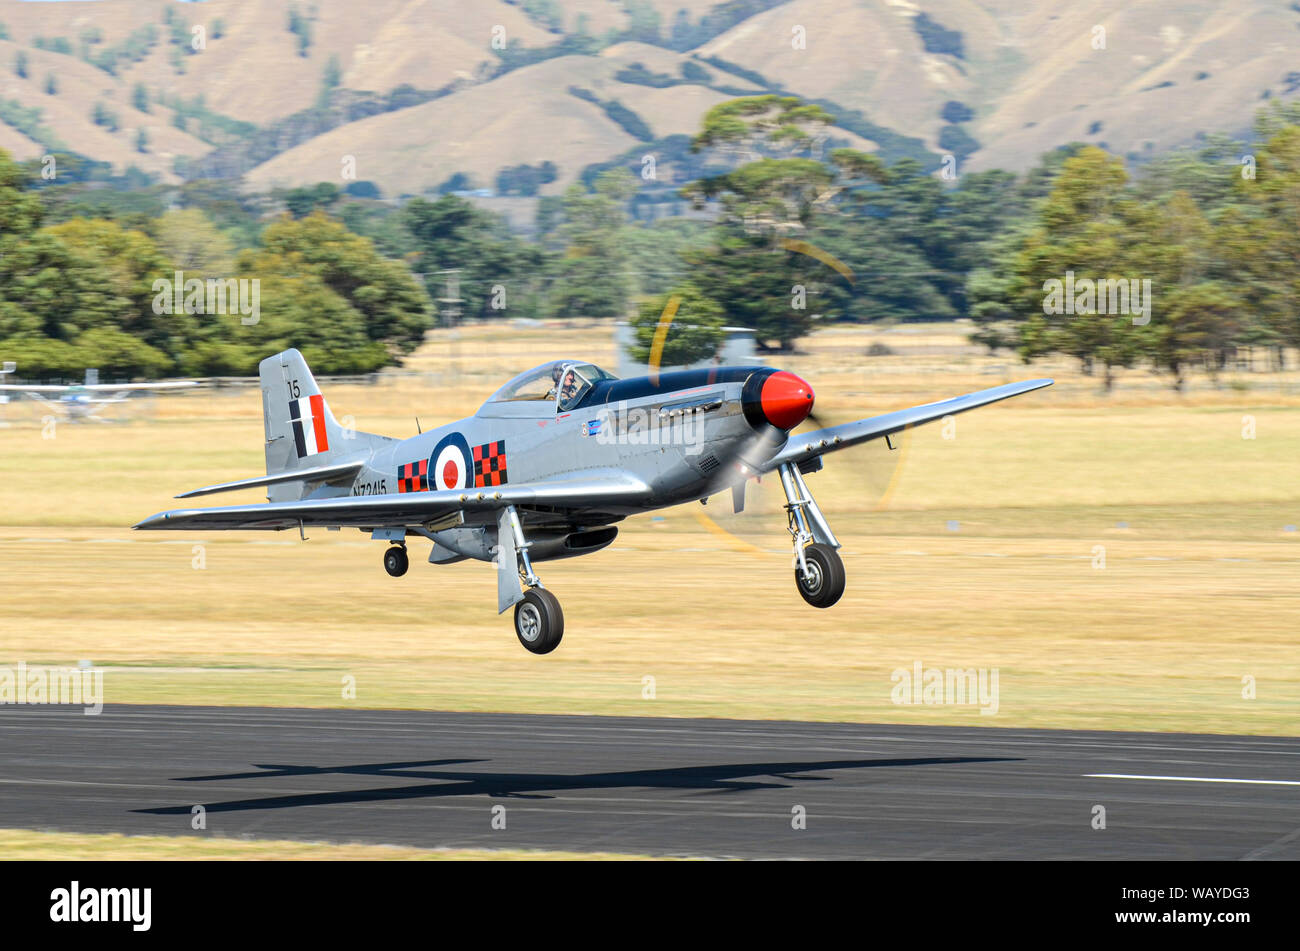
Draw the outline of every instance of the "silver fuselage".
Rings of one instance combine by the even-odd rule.
[[[658,378],[617,381],[571,412],[560,412],[554,399],[487,403],[475,414],[403,440],[391,440],[370,451],[350,486],[321,486],[310,497],[386,494],[427,489],[462,487],[471,492],[492,488],[469,473],[460,486],[454,481],[438,482],[437,453],[452,440],[469,447],[472,455],[480,447],[501,445],[506,463],[503,484],[554,480],[618,470],[639,477],[651,489],[643,505],[603,505],[584,512],[550,513],[543,509],[520,509],[543,558],[561,556],[550,551],[547,542],[610,523],[630,515],[705,498],[734,477],[739,457],[774,452],[776,447],[763,443],[745,414],[741,397],[747,371],[762,372],[758,367],[666,374]],[[464,557],[490,559],[496,522],[490,517],[466,514],[452,526],[432,529],[429,536],[449,551]],[[426,464],[424,482],[400,481],[422,463]]]

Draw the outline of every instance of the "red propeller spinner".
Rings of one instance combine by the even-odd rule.
[[[815,396],[812,387],[803,379],[788,371],[776,371],[763,382],[759,401],[763,415],[771,424],[783,430],[789,431],[805,420],[813,410]]]

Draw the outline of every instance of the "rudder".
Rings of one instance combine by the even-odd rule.
[[[295,469],[316,467],[330,463],[342,448],[342,432],[300,352],[290,349],[260,361],[259,373],[264,415],[266,468],[268,476]]]

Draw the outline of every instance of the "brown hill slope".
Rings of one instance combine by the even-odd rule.
[[[1300,14],[1280,3],[1246,2],[1148,3],[1094,3],[1063,6],[1058,18],[1024,18],[1015,33],[1028,65],[1007,92],[988,104],[976,124],[976,137],[988,145],[976,156],[977,165],[1020,167],[1024,158],[1072,138],[1104,144],[1120,153],[1158,150],[1190,141],[1199,132],[1244,130],[1265,97],[1284,92],[1283,76],[1297,68],[1295,53],[1300,44]],[[1104,26],[1106,49],[1093,49],[1093,28]]]
[[[272,158],[248,176],[255,187],[337,179],[343,155],[358,156],[358,176],[379,181],[388,193],[419,192],[462,170],[489,185],[500,167],[550,160],[562,170],[554,192],[590,162],[607,160],[636,142],[597,106],[574,99],[567,89],[576,84],[631,108],[657,135],[695,131],[702,113],[725,95],[696,85],[662,88],[618,82],[617,70],[639,62],[653,72],[677,75],[688,56],[644,43],[619,43],[594,56],[554,58],[487,81],[501,60],[490,44],[498,26],[512,50],[549,45],[561,37],[514,2],[493,0],[209,0],[200,4],[155,0],[98,0],[94,2],[6,3],[0,12],[9,40],[0,40],[0,98],[41,110],[39,135],[28,123],[0,124],[0,145],[28,156],[49,136],[80,153],[169,175],[177,157],[203,155],[212,145],[172,127],[170,110],[155,105],[147,115],[132,109],[132,88],[197,100],[216,113],[262,126],[309,108],[318,100],[327,64],[337,60],[343,87],[383,94],[404,83],[429,91],[460,84],[443,99],[351,123]],[[967,166],[1025,168],[1045,150],[1075,138],[1100,143],[1119,153],[1141,153],[1195,140],[1199,132],[1244,130],[1265,96],[1291,95],[1300,12],[1281,0],[864,0],[791,0],[745,18],[695,51],[734,62],[795,93],[830,100],[940,151],[943,104],[956,99],[975,112],[962,128],[981,144]],[[627,7],[612,0],[556,0],[563,29],[600,35],[629,25]],[[115,76],[82,60],[138,38],[151,23],[157,39],[135,59],[120,58]],[[666,36],[681,7],[695,24],[715,4],[650,0]],[[89,116],[98,101],[120,116],[117,133],[93,124]],[[38,37],[67,41],[68,54],[33,48]],[[739,76],[710,69],[717,83],[752,89]],[[193,53],[188,42],[196,25],[204,28],[205,49]],[[12,64],[21,50],[28,58],[28,78],[17,78]],[[149,152],[136,152],[135,134],[143,126],[150,134]],[[58,95],[46,95],[43,78],[52,71],[59,79]],[[1106,49],[1093,49],[1094,27],[1106,28]],[[307,25],[290,32],[290,9]]]
[[[120,170],[130,164],[170,179],[175,156],[197,156],[210,148],[206,143],[172,126],[172,111],[153,102],[148,113],[133,108],[130,86],[99,69],[68,55],[28,48],[11,41],[0,41],[0,97],[40,111],[39,132],[29,128],[18,130],[0,121],[0,146],[9,149],[17,158],[30,158],[43,153],[48,146],[60,145],[112,164]],[[116,117],[118,128],[116,132],[92,122],[92,111],[97,102]],[[18,77],[12,65],[21,50],[27,57],[27,78]],[[145,153],[137,149],[136,132],[143,127],[149,135]],[[53,95],[46,91],[47,76],[54,76],[57,90]]]
[[[1297,66],[1293,53],[1300,44],[1300,11],[1275,0],[1086,0],[1029,4],[1014,0],[794,0],[748,19],[702,47],[700,53],[730,60],[800,94],[824,97],[861,110],[881,125],[922,137],[937,151],[941,108],[948,99],[963,102],[977,112],[968,130],[984,147],[973,155],[971,167],[1024,168],[1042,152],[1075,138],[1101,143],[1120,153],[1164,148],[1188,142],[1201,132],[1243,130],[1264,96],[1283,93],[1283,77]],[[928,51],[916,21],[922,13],[941,29],[959,33],[960,53]],[[806,49],[792,47],[793,29],[804,27]],[[1105,50],[1092,48],[1097,27],[1105,29]]]
[[[637,43],[625,43],[606,49],[601,56],[564,56],[512,71],[499,78],[422,105],[353,122],[304,143],[255,168],[245,179],[253,189],[339,179],[343,156],[357,157],[357,178],[375,181],[387,195],[419,192],[443,182],[455,172],[469,173],[479,187],[491,187],[500,168],[549,160],[558,165],[559,177],[542,193],[558,193],[586,167],[634,147],[639,141],[609,118],[601,107],[568,93],[569,87],[585,88],[603,101],[617,100],[645,121],[656,137],[697,132],[703,112],[730,96],[699,85],[679,85],[659,88],[617,81],[616,72],[638,61],[654,72],[677,74],[683,55]],[[837,128],[832,133],[859,148],[873,149],[875,144]]]
[[[519,8],[498,0],[364,0],[317,0],[295,3],[284,0],[208,0],[200,4],[155,0],[98,0],[94,2],[6,3],[0,13],[12,39],[27,48],[37,36],[68,38],[77,53],[83,31],[100,30],[104,39],[92,48],[99,49],[124,41],[130,33],[152,23],[157,29],[157,43],[143,60],[120,70],[120,79],[128,88],[136,82],[189,99],[202,94],[208,106],[219,113],[261,124],[310,106],[319,92],[326,62],[337,56],[346,87],[384,92],[403,83],[432,90],[474,74],[482,64],[496,62],[490,47],[494,25],[503,27],[508,42],[542,46],[555,38],[530,20]],[[173,44],[163,18],[168,10],[186,25],[179,35],[192,39],[194,26],[204,27],[205,50],[191,53],[192,43]],[[303,13],[311,39],[304,56],[298,55],[298,37],[287,28],[291,6]],[[172,65],[172,50],[180,48],[183,74]],[[221,37],[214,28],[219,19],[224,24]]]

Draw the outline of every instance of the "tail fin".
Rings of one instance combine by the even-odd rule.
[[[320,469],[370,450],[387,440],[383,437],[342,428],[335,418],[299,350],[289,349],[260,361],[259,370],[264,415],[266,468],[268,477],[297,470]],[[273,487],[270,495],[273,500],[300,498],[303,484],[290,482]]]

